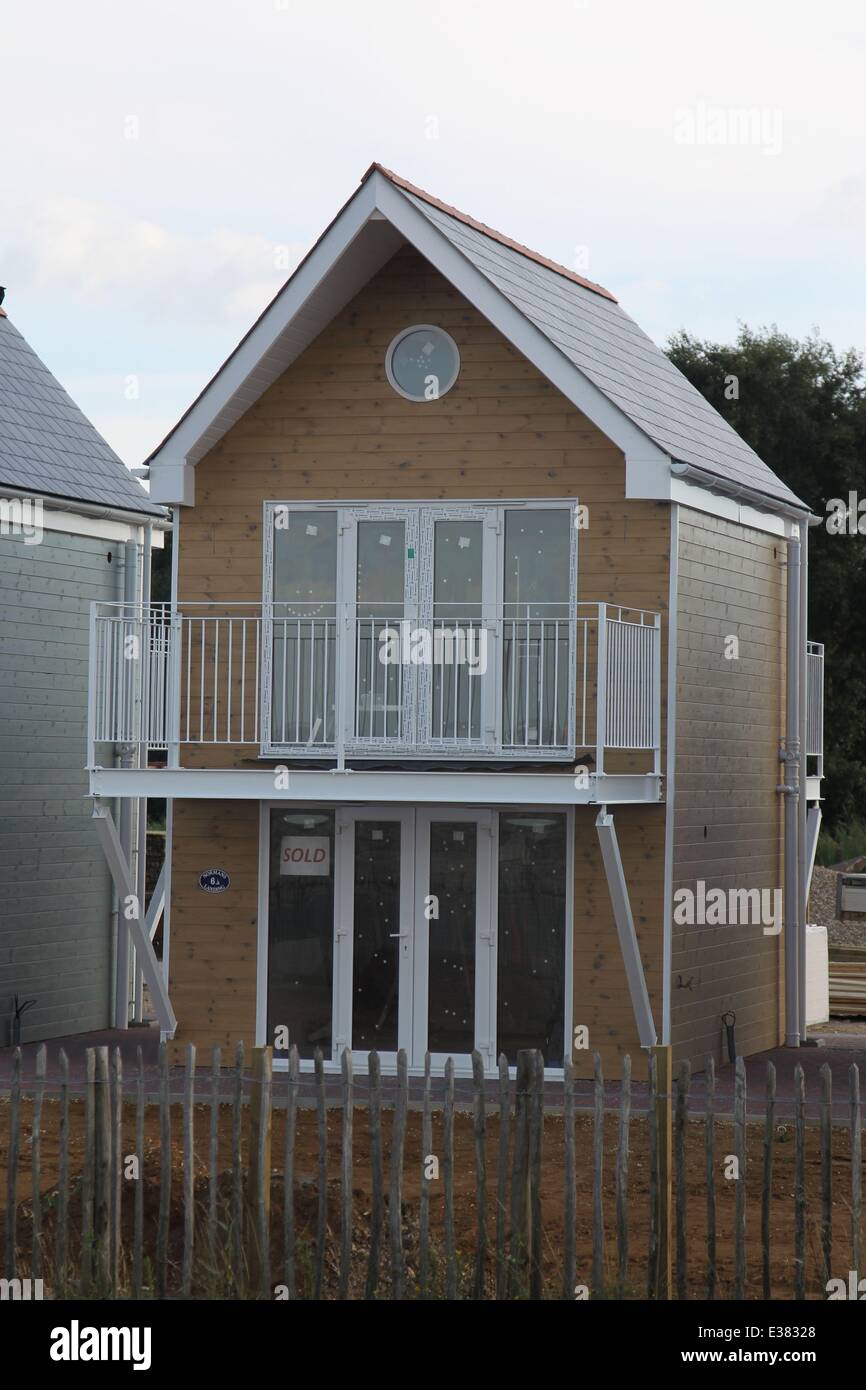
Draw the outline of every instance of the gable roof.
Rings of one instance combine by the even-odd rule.
[[[154,463],[193,464],[207,452],[404,241],[410,242],[455,285],[609,437],[623,448],[628,465],[653,476],[645,492],[629,494],[655,496],[660,469],[669,478],[672,465],[686,465],[692,478],[708,488],[755,498],[771,509],[806,511],[806,506],[756,454],[621,307],[611,292],[452,208],[377,163],[365,173],[360,186],[227,361],[151,457]]]
[[[164,509],[156,505],[17,330],[4,312],[0,312],[0,484],[32,494],[66,501],[94,503],[121,510],[163,517]]]

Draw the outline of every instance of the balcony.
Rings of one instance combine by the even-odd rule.
[[[602,603],[546,606],[502,604],[492,618],[448,614],[424,626],[381,609],[373,614],[299,612],[296,604],[190,604],[173,611],[168,605],[93,604],[91,618],[88,763],[91,768],[110,767],[118,744],[134,751],[138,765],[146,768],[150,751],[166,750],[170,764],[183,762],[182,749],[224,746],[246,750],[246,759],[260,757],[335,764],[382,762],[537,764],[584,762],[597,777],[628,760],[629,770],[658,777],[660,752],[660,621],[659,614]]]

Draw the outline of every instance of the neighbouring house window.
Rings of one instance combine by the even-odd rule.
[[[392,387],[403,397],[414,402],[437,400],[449,391],[457,379],[460,363],[459,353],[456,343],[444,330],[431,325],[417,325],[406,329],[396,336],[388,348],[385,361],[386,375]]]
[[[278,1028],[287,1029],[287,1046],[296,1045],[301,1058],[313,1058],[317,1047],[330,1058],[332,1039],[334,881],[334,815],[333,811],[271,810],[270,816],[268,955],[268,1043],[279,1042]],[[287,1048],[275,1048],[275,1052],[284,1056]]]
[[[497,1052],[504,1053],[513,1066],[519,1049],[541,1049],[547,1066],[562,1066],[564,1051],[565,1001],[566,941],[566,815],[557,813],[536,813],[529,811],[500,814],[498,915]]]

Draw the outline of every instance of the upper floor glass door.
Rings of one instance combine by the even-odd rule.
[[[485,756],[508,750],[512,756],[566,756],[574,743],[575,550],[572,506],[563,503],[498,505],[473,503],[336,507],[268,504],[263,645],[264,751],[330,753],[340,749],[362,756]]]

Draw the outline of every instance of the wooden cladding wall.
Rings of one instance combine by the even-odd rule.
[[[698,878],[710,889],[779,889],[782,884],[782,805],[776,789],[781,776],[777,747],[783,731],[785,598],[785,545],[781,540],[727,521],[682,509],[679,527],[678,628],[674,889],[696,889]],[[672,1036],[677,1060],[688,1057],[701,1070],[707,1053],[722,1058],[722,1013],[735,1011],[737,1051],[744,1056],[780,1043],[783,1026],[780,994],[783,936],[764,935],[762,925],[673,925]],[[739,654],[726,659],[726,640],[737,638]]]
[[[624,456],[417,253],[404,248],[375,277],[196,467],[196,506],[180,511],[179,590],[180,602],[260,602],[262,595],[262,507],[264,500],[389,499],[484,499],[576,497],[589,508],[589,527],[578,535],[578,600],[615,602],[665,613],[668,593],[669,531],[667,503],[624,500]],[[398,396],[385,381],[384,353],[398,330],[414,322],[438,322],[455,338],[461,353],[461,373],[453,389],[438,402],[411,403]],[[254,744],[238,747],[184,746],[181,760],[188,766],[239,766],[257,755]],[[611,754],[607,770],[646,770],[648,762]]]
[[[242,1040],[247,1048],[255,1044],[256,972],[257,959],[259,806],[255,801],[174,801],[172,882],[170,929],[169,991],[178,1021],[173,1050],[174,1061],[181,1060],[188,1041],[203,1049],[219,1046],[225,1050]],[[212,894],[201,889],[198,878],[204,870],[217,866],[228,870],[231,885],[224,893]],[[229,1065],[230,1055],[224,1051],[224,1064]]]
[[[574,496],[589,508],[589,527],[578,535],[578,598],[662,611],[662,673],[665,669],[670,530],[668,504],[625,500],[623,455],[422,258],[405,248],[381,271],[196,467],[196,506],[180,513],[179,594],[181,602],[260,602],[262,591],[262,503],[271,500],[536,498]],[[178,802],[175,820],[172,927],[172,968],[180,1041],[252,1041],[255,1011],[254,930],[257,891],[249,879],[257,849],[256,806]],[[577,812],[575,908],[575,1021],[590,1024],[591,1042],[610,1063],[638,1046],[591,813]],[[402,399],[386,384],[384,354],[395,333],[414,322],[440,323],[458,341],[462,368],[456,386],[440,401],[415,404]],[[642,939],[652,973],[660,964],[663,866],[663,809],[644,805],[616,813]],[[197,871],[213,862],[215,842],[243,862],[242,881],[216,912],[197,887]],[[242,766],[257,756],[255,745],[182,748],[182,762],[189,766]],[[238,925],[237,958],[226,925],[234,910]],[[609,772],[629,768],[629,755],[608,758]],[[210,940],[221,949],[207,957]]]

